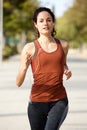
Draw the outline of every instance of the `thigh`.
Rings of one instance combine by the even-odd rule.
[[[52,106],[48,114],[47,122],[46,123],[45,130],[58,130],[60,126],[64,120],[67,114],[68,110],[68,105],[65,100],[60,100],[62,101],[59,101],[55,103],[51,104]]]
[[[30,102],[28,106],[28,116],[31,128],[31,130],[44,130],[44,128],[46,123],[47,117],[45,113],[44,115],[43,107],[44,109],[44,105],[41,103],[34,103]]]

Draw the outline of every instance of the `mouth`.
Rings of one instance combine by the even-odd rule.
[[[49,30],[49,27],[45,27],[42,29]]]

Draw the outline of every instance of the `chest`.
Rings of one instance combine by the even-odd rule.
[[[40,45],[40,46],[44,52],[48,53],[52,53],[56,51],[58,49],[58,45],[56,44],[50,44],[46,45],[48,44],[42,44],[44,45]]]
[[[42,50],[44,49],[41,49],[39,55],[38,54],[39,61],[41,66],[44,67],[46,66],[47,67],[51,66],[56,67],[59,65],[57,64],[62,65],[64,62],[65,56],[63,50],[60,45],[59,46],[55,51],[48,53],[44,51]]]

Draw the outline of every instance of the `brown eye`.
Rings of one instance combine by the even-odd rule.
[[[42,20],[39,22],[44,22]]]
[[[49,22],[51,22],[51,19],[48,19],[50,20],[46,20]]]
[[[49,18],[49,19],[46,20],[49,22],[51,22],[53,20]]]

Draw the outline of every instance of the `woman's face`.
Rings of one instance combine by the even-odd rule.
[[[37,23],[34,23],[36,28],[37,28],[41,36],[42,35],[48,35],[46,36],[51,35],[51,33],[53,29],[53,23],[54,25],[52,18],[52,16],[48,13],[49,12],[43,11],[39,13],[37,17]]]

